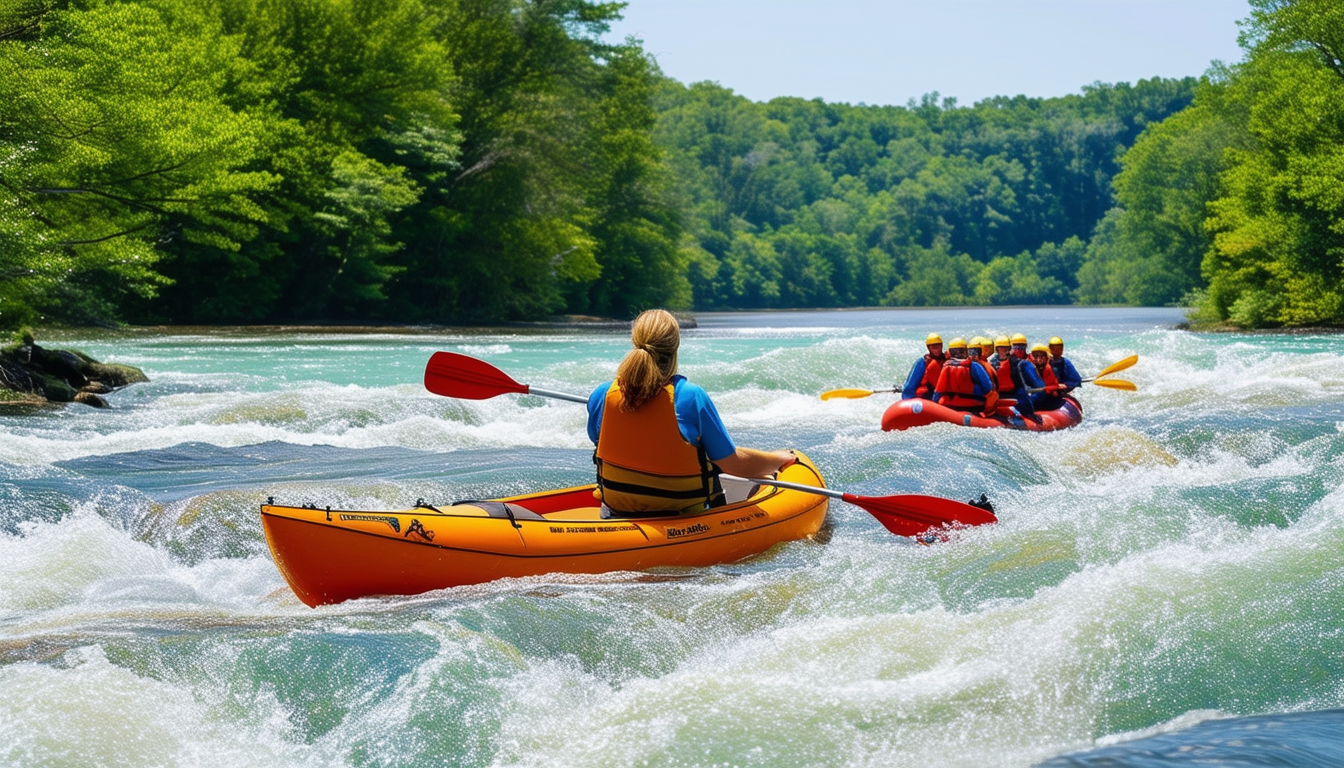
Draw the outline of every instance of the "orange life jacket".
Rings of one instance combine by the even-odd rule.
[[[940,404],[953,408],[984,408],[985,398],[974,394],[974,382],[971,375],[970,361],[953,359],[942,365],[937,387]]]
[[[722,502],[722,492],[717,481],[718,470],[708,459],[703,448],[686,442],[679,429],[674,404],[674,386],[670,384],[654,397],[633,411],[625,409],[621,388],[613,381],[606,395],[594,460],[597,465],[597,481],[602,500],[613,512],[628,514],[694,512]]]

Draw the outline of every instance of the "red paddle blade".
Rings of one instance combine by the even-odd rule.
[[[436,394],[454,398],[480,400],[508,393],[528,394],[528,386],[517,382],[497,368],[479,359],[456,353],[440,351],[433,354],[427,363],[424,376],[424,385],[427,390]]]
[[[901,536],[918,537],[931,529],[965,527],[997,522],[994,514],[982,508],[944,498],[917,494],[909,494],[880,497],[857,496],[847,493],[841,498],[845,501],[865,509],[892,533]]]

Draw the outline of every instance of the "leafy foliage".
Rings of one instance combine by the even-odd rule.
[[[1242,38],[1246,61],[1193,78],[1091,86],[1064,98],[998,97],[965,108],[932,94],[901,107],[836,104],[790,97],[757,104],[711,82],[685,85],[664,78],[636,40],[604,40],[623,4],[593,0],[6,0],[0,9],[0,327],[34,323],[358,321],[489,323],[571,312],[630,317],[646,307],[740,308],[1198,302],[1200,317],[1246,326],[1344,323],[1344,8],[1332,0],[1255,0]]]
[[[854,106],[787,98],[756,104],[712,83],[663,85],[657,139],[669,149],[699,249],[691,277],[694,306],[755,308],[894,304],[905,305],[1034,303],[1071,303],[1086,240],[1113,202],[1110,181],[1119,168],[1116,159],[1147,125],[1188,105],[1196,81],[1145,80],[1137,85],[1091,86],[1081,95],[1058,99],[998,98],[965,109],[931,96],[905,107]]]
[[[0,121],[0,217],[5,258],[0,319],[6,326],[37,319],[106,324],[127,296],[151,297],[168,281],[157,269],[164,239],[180,237],[226,253],[236,252],[267,215],[251,198],[275,185],[273,175],[246,167],[259,151],[254,118],[230,109],[218,92],[231,70],[232,47],[204,36],[175,34],[169,20],[149,5],[96,3],[86,10],[66,10],[30,2],[22,15],[4,17],[8,27],[0,36],[0,102],[6,105]],[[209,30],[209,20],[184,13],[182,24]]]

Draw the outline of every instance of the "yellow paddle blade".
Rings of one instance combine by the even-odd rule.
[[[1112,379],[1099,379],[1091,382],[1094,385],[1114,389],[1129,391],[1137,391],[1137,386],[1132,382],[1126,380]]]
[[[1139,356],[1134,354],[1111,365],[1105,368],[1097,374],[1094,378],[1098,378],[1113,373],[1121,371],[1133,366],[1138,362]]]
[[[823,400],[829,400],[835,398],[847,398],[854,399],[867,397],[875,393],[874,391],[863,389],[837,389],[822,393],[819,397]]]

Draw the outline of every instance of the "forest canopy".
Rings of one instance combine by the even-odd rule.
[[[339,322],[492,323],[570,313],[628,317],[649,306],[695,309],[1044,304],[1189,304],[1203,321],[1248,327],[1344,323],[1344,8],[1328,0],[1254,0],[1240,40],[1247,57],[1198,77],[1092,85],[1060,98],[997,97],[964,107],[935,93],[902,106],[849,105],[787,97],[756,103],[713,83],[682,84],[663,76],[638,40],[608,40],[624,4],[583,0],[0,0],[0,328],[32,324]]]

